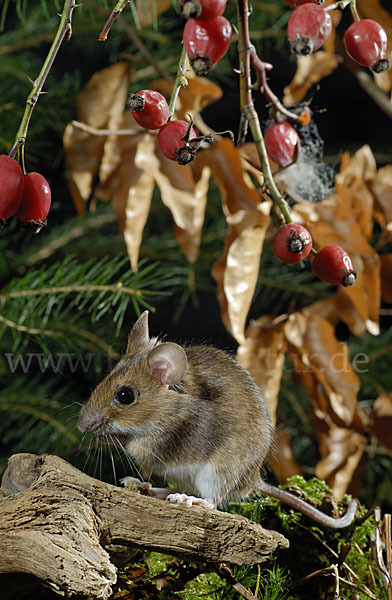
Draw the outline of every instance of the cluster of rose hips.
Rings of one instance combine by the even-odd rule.
[[[351,260],[345,250],[339,246],[331,244],[326,246],[316,253],[312,246],[313,245],[312,238],[308,230],[304,227],[298,224],[289,223],[281,226],[275,235],[273,241],[273,252],[278,259],[289,264],[296,264],[308,257],[312,250],[315,255],[311,265],[314,273],[322,280],[331,284],[336,285],[350,286],[354,284],[356,280],[356,274],[353,268]]]
[[[283,0],[289,4],[296,7],[290,15],[287,31],[292,50],[299,55],[307,55],[319,49],[332,33],[332,21],[329,12],[320,6],[320,0]],[[354,22],[345,32],[344,41],[346,50],[351,58],[364,67],[368,67],[375,72],[379,73],[389,68],[389,62],[386,56],[387,44],[387,36],[380,24],[370,19],[363,19]]]
[[[35,172],[31,172],[24,176],[22,169],[17,161],[6,155],[0,155],[0,221],[3,225],[8,218],[14,215],[37,232],[46,224],[46,218],[49,212],[51,203],[51,191],[47,180],[40,174]]]
[[[177,162],[182,165],[189,163],[193,159],[200,144],[200,138],[198,138],[192,124],[182,120],[174,120],[168,121],[170,112],[168,104],[164,96],[158,92],[153,90],[142,90],[133,94],[128,98],[128,105],[136,122],[141,126],[147,129],[154,130],[159,129],[158,138],[158,144],[161,151],[166,157]]]
[[[232,36],[232,29],[230,23],[223,15],[226,5],[226,0],[178,0],[178,7],[181,14],[187,21],[183,33],[183,43],[191,64],[193,68],[198,75],[204,75],[224,56],[229,48]]]
[[[283,0],[295,8],[290,15],[287,31],[292,50],[298,55],[306,55],[318,50],[331,34],[332,30],[332,21],[329,13],[320,6],[323,0]],[[347,53],[362,66],[369,67],[375,72],[379,73],[389,68],[389,62],[386,56],[387,44],[387,37],[385,31],[376,21],[369,19],[362,19],[353,23],[345,33],[344,40]],[[286,121],[281,120],[266,128],[264,135],[265,144],[268,155],[280,168],[285,168],[293,162],[300,149],[300,139],[295,129]]]

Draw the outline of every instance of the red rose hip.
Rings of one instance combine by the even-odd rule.
[[[342,247],[335,245],[327,245],[318,252],[312,262],[312,268],[315,274],[322,280],[331,284],[336,285],[350,286],[354,284],[356,280],[356,273],[353,269],[352,263],[350,258]]]
[[[131,95],[128,101],[128,105],[136,122],[143,127],[151,130],[158,129],[167,122],[169,115],[169,106],[164,96],[158,92],[153,90],[143,90]]]
[[[273,241],[273,252],[278,259],[289,264],[295,264],[305,259],[310,253],[312,246],[312,239],[308,230],[304,227],[298,224],[289,223],[281,226],[275,235]]]
[[[264,136],[266,149],[270,158],[281,167],[285,167],[293,162],[296,148],[297,146],[299,149],[300,142],[299,137],[295,129],[290,124],[285,121],[282,121],[269,126],[265,131]]]
[[[189,19],[184,27],[183,38],[184,46],[193,68],[198,75],[203,75],[207,73],[213,65],[217,63],[226,53],[230,45],[232,34],[232,29],[228,20],[224,16],[220,16],[212,20],[204,22],[194,19]]]
[[[24,223],[29,225],[37,233],[46,223],[46,218],[49,212],[51,204],[51,192],[50,187],[46,179],[41,174],[34,172],[27,174],[24,180],[24,188],[22,200],[19,208],[15,215]]]
[[[22,199],[24,182],[24,177],[23,172],[18,162],[6,155],[0,155],[0,221],[5,221],[17,211],[20,205]]]
[[[332,31],[332,21],[329,13],[325,11],[322,7],[316,4],[306,3],[295,9],[291,14],[288,23],[288,27],[287,31],[292,51],[299,55],[308,55],[320,48],[330,35]]]
[[[171,160],[175,160],[183,165],[193,160],[196,150],[189,143],[189,141],[197,137],[195,130],[190,125],[188,122],[181,120],[177,120],[173,121],[170,121],[161,127],[158,136],[158,144],[163,154]],[[188,139],[184,139],[188,133]]]
[[[180,10],[181,16],[187,19],[192,18],[196,18],[200,21],[209,21],[217,17],[222,15],[225,9],[227,0],[179,0],[178,5],[178,9]]]
[[[302,5],[306,3],[323,4],[324,0],[285,0],[283,1],[292,6],[298,6]]]
[[[344,41],[347,52],[351,58],[361,65],[366,67],[370,67],[374,72],[381,72],[389,68],[389,62],[386,57],[387,43],[387,36],[380,24],[373,20],[369,19],[365,19],[354,22],[347,30],[344,37]]]

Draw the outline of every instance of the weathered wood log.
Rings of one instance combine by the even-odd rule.
[[[197,506],[190,507],[174,504],[142,495],[138,492],[113,486],[89,477],[58,457],[49,455],[18,454],[11,457],[2,481],[3,496],[0,500],[0,574],[21,573],[34,575],[59,594],[68,597],[75,595],[100,599],[107,599],[116,578],[116,570],[110,558],[111,547],[117,546],[155,550],[189,560],[216,563],[224,562],[237,565],[263,563],[277,547],[288,548],[288,542],[281,534],[267,530],[243,517]]]

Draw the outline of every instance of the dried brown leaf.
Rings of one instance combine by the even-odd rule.
[[[237,359],[243,367],[249,371],[254,379],[263,390],[268,403],[271,419],[275,425],[276,419],[276,414],[281,378],[283,370],[286,346],[282,330],[283,326],[282,319],[270,316],[263,316],[250,324],[246,331],[246,338],[243,344],[240,345],[237,352]]]
[[[315,472],[317,477],[326,481],[329,486],[333,489],[334,494],[338,500],[341,500],[349,487],[362,456],[364,450],[367,444],[366,437],[350,429],[333,426],[329,426],[325,421],[321,421],[317,419],[314,424],[319,435],[319,444],[320,452],[322,457],[316,466]]]
[[[296,462],[292,453],[290,441],[290,434],[287,432],[278,428],[275,430],[274,437],[274,451],[269,454],[268,461],[268,465],[273,471],[278,480],[282,482],[286,482],[288,478],[297,475],[303,475],[303,468]]]
[[[270,207],[269,203],[259,203],[259,195],[250,182],[245,181],[246,176],[241,163],[241,154],[227,138],[214,143],[213,147],[202,152],[199,158],[200,164],[209,166],[221,193],[223,209],[229,226],[224,253],[214,266],[212,272],[217,284],[217,293],[221,308],[222,318],[226,326],[239,343],[244,343],[244,330],[246,319],[256,284],[259,268],[260,256],[264,239],[270,220],[268,215]]]
[[[118,129],[122,121],[125,103],[131,75],[131,69],[128,62],[120,62],[95,73],[83,89],[79,97],[77,106],[78,120],[97,129]],[[70,123],[66,128],[63,141],[66,154],[66,164],[67,176],[73,198],[79,213],[84,212],[86,203],[90,196],[99,171],[104,153],[108,153],[113,145],[112,140],[108,140],[106,136],[98,136],[79,130]]]
[[[355,285],[347,288],[338,287],[336,297],[337,307],[341,318],[355,335],[362,336],[367,330],[374,334],[378,333],[379,308],[380,304],[380,258],[369,242],[372,226],[372,196],[363,180],[370,181],[375,174],[374,158],[366,145],[350,159],[346,156],[342,162],[343,167],[337,178],[336,194],[318,203],[301,203],[296,205],[293,214],[296,221],[303,222],[312,235],[315,248],[319,249],[329,244],[336,244],[344,248],[350,256],[357,274],[357,281]]]
[[[392,254],[382,254],[381,257],[381,279],[382,299],[388,303],[392,303]]]
[[[303,100],[311,86],[317,83],[323,78],[332,73],[337,67],[342,58],[325,50],[321,50],[313,54],[306,56],[297,57],[297,69],[293,79],[284,89],[283,103],[289,105],[296,104]]]
[[[356,409],[359,380],[350,363],[348,350],[347,346],[336,339],[334,327],[327,321],[321,317],[306,310],[291,314],[284,325],[283,330],[288,346],[288,351],[294,365],[295,371],[304,383],[308,391],[308,396],[315,405],[315,411],[319,418],[325,418],[327,414],[338,426],[346,426],[351,424]]]
[[[369,182],[369,186],[375,198],[374,207],[374,216],[383,229],[385,244],[392,239],[392,165],[388,165],[379,169],[373,179]]]
[[[377,398],[373,406],[373,420],[370,429],[371,433],[377,438],[380,443],[388,449],[392,451],[392,438],[391,434],[392,424],[392,394],[383,394]]]
[[[207,105],[219,99],[222,95],[222,89],[216,84],[207,78],[196,76],[188,79],[188,83],[186,87],[182,88],[177,100],[176,109],[176,114],[177,118],[186,120],[186,115],[190,114],[193,116],[201,111]],[[173,89],[174,80],[157,80],[150,83],[151,88],[159,91],[169,97]]]

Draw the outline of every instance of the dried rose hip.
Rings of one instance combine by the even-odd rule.
[[[163,154],[171,160],[175,160],[183,165],[193,160],[196,151],[189,143],[189,141],[197,137],[195,130],[190,125],[188,122],[181,120],[173,120],[175,121],[170,121],[161,127],[158,136],[158,144]],[[187,133],[188,135],[188,139],[186,139]]]
[[[312,239],[308,230],[304,227],[298,224],[289,223],[281,226],[275,235],[273,241],[273,252],[278,259],[289,264],[295,264],[305,259],[310,253],[312,246]]]
[[[354,22],[347,30],[344,37],[344,41],[347,53],[357,62],[362,66],[369,67],[375,72],[381,72],[389,68],[389,62],[386,57],[387,43],[387,36],[380,24],[373,20],[369,19],[364,19],[359,21]]]
[[[342,285],[346,287],[354,284],[356,280],[356,273],[353,269],[352,263],[350,258],[342,247],[335,245],[327,245],[318,252],[312,262],[312,268],[315,274],[322,280],[335,285]]]
[[[225,9],[227,0],[179,0],[178,5],[181,16],[187,19],[191,18],[195,18],[201,21],[209,21],[217,17],[222,15]]]
[[[325,11],[322,7],[316,4],[307,3],[300,6],[293,11],[290,16],[287,29],[289,41],[291,42],[291,50],[298,55],[308,55],[320,48],[330,35],[332,31],[332,21],[329,13]]]
[[[285,121],[282,121],[269,126],[265,131],[264,136],[266,149],[270,158],[281,167],[285,167],[293,162],[296,148],[300,146],[300,141],[297,132],[290,124]]]
[[[183,34],[183,42],[192,66],[198,75],[203,75],[207,73],[213,65],[217,63],[226,53],[230,45],[232,34],[232,29],[228,20],[224,16],[220,16],[212,20],[204,22],[194,19],[189,19],[186,23]]]
[[[152,90],[143,90],[131,95],[127,103],[136,122],[141,126],[147,129],[158,129],[169,119],[169,107],[167,102],[163,95],[156,91]]]
[[[30,226],[37,233],[46,223],[46,218],[49,212],[51,204],[51,192],[50,187],[46,179],[40,173],[32,172],[27,174],[24,180],[24,189],[21,203],[15,215],[24,223]]]
[[[24,180],[23,172],[18,162],[6,155],[0,155],[0,221],[4,222],[17,211],[22,199]]]

